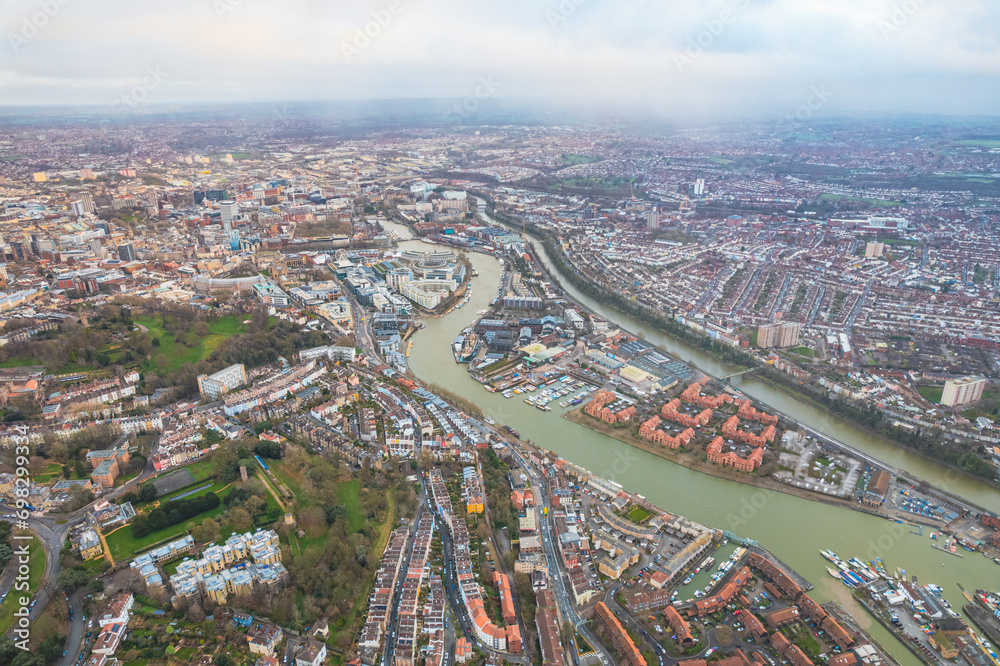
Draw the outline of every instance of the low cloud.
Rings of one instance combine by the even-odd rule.
[[[279,6],[264,0],[174,0],[168,7],[121,0],[9,0],[0,7],[0,23],[7,31],[0,44],[0,99],[2,104],[99,104],[142,80],[146,63],[156,63],[171,73],[156,93],[156,102],[223,102],[468,96],[469,83],[487,71],[504,82],[497,97],[530,98],[565,104],[614,101],[618,107],[665,117],[782,117],[802,103],[803,91],[822,84],[838,91],[823,113],[859,111],[993,114],[1000,103],[1000,3],[978,0],[713,0],[683,3],[646,0],[508,0],[503,3],[474,3],[456,0],[391,0],[399,6],[358,57],[345,58],[342,46],[389,6],[389,0],[327,3],[314,0],[286,0]],[[18,31],[48,6],[50,14],[27,40]],[[690,52],[695,43],[698,56],[679,68],[678,56]]]

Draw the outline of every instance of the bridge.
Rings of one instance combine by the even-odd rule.
[[[718,381],[724,385],[729,385],[731,378],[742,376],[756,371],[759,369],[759,365],[751,368],[743,370],[739,372],[729,374],[718,378]]]
[[[759,546],[759,543],[754,540],[746,538],[741,537],[727,530],[724,530],[723,533],[725,537],[733,541],[735,541],[745,546],[750,547],[754,547]]]

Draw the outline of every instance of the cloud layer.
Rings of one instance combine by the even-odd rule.
[[[138,3],[133,0],[7,0],[0,7],[0,104],[108,104],[144,86],[143,103],[268,101],[435,97],[465,98],[474,94],[481,76],[499,81],[498,97],[536,98],[565,105],[592,104],[675,119],[785,117],[808,108],[811,114],[849,112],[995,114],[1000,107],[1000,4],[992,0],[563,0],[359,0],[172,0],[168,3]],[[147,87],[149,67],[164,74],[161,81]],[[815,90],[828,91],[821,103],[815,101]]]

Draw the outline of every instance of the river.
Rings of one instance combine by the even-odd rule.
[[[854,556],[867,560],[879,555],[889,571],[901,566],[922,583],[938,583],[956,609],[964,600],[956,584],[961,583],[967,588],[1000,587],[1000,567],[978,553],[966,553],[963,559],[932,549],[930,539],[909,533],[910,528],[869,515],[701,474],[560,418],[563,409],[552,403],[552,412],[542,412],[520,400],[485,391],[452,357],[451,342],[494,298],[502,273],[498,259],[475,252],[468,255],[479,276],[473,279],[470,303],[446,316],[425,319],[426,327],[414,335],[409,365],[418,378],[441,385],[468,398],[499,423],[510,425],[524,438],[645,497],[662,508],[707,525],[754,539],[816,585],[812,596],[820,601],[839,600],[901,663],[916,666],[920,662],[882,627],[871,622],[863,609],[851,599],[848,588],[828,575],[819,550],[829,548],[845,559]],[[948,481],[953,492],[985,504],[997,505],[996,492],[963,477],[946,478],[923,460],[927,475],[905,455],[890,445],[870,437],[757,382],[744,382],[740,388],[814,427],[936,483]],[[649,341],[664,345],[711,374],[725,374],[725,367],[597,304],[568,288],[574,298],[633,331],[643,330]],[[407,240],[402,247],[427,251],[442,246]],[[403,238],[410,236],[407,228],[395,224],[385,225]]]

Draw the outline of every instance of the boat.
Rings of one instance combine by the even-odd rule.
[[[867,585],[867,581],[855,572],[851,570],[842,573],[845,575],[855,583],[855,586],[863,586]]]
[[[850,578],[848,576],[846,572],[841,572],[841,579],[844,584],[851,588],[856,588],[857,584]]]
[[[490,425],[494,425],[496,423],[495,422],[492,418],[488,416],[484,416],[483,418],[484,422]]]
[[[832,551],[828,550],[821,550],[820,553],[824,558],[830,561],[835,563],[839,561],[839,559]]]
[[[830,567],[825,567],[829,575],[839,580],[843,580],[840,572]]]
[[[456,363],[462,363],[461,358],[464,345],[465,341],[465,335],[459,334],[453,342],[453,353]]]

